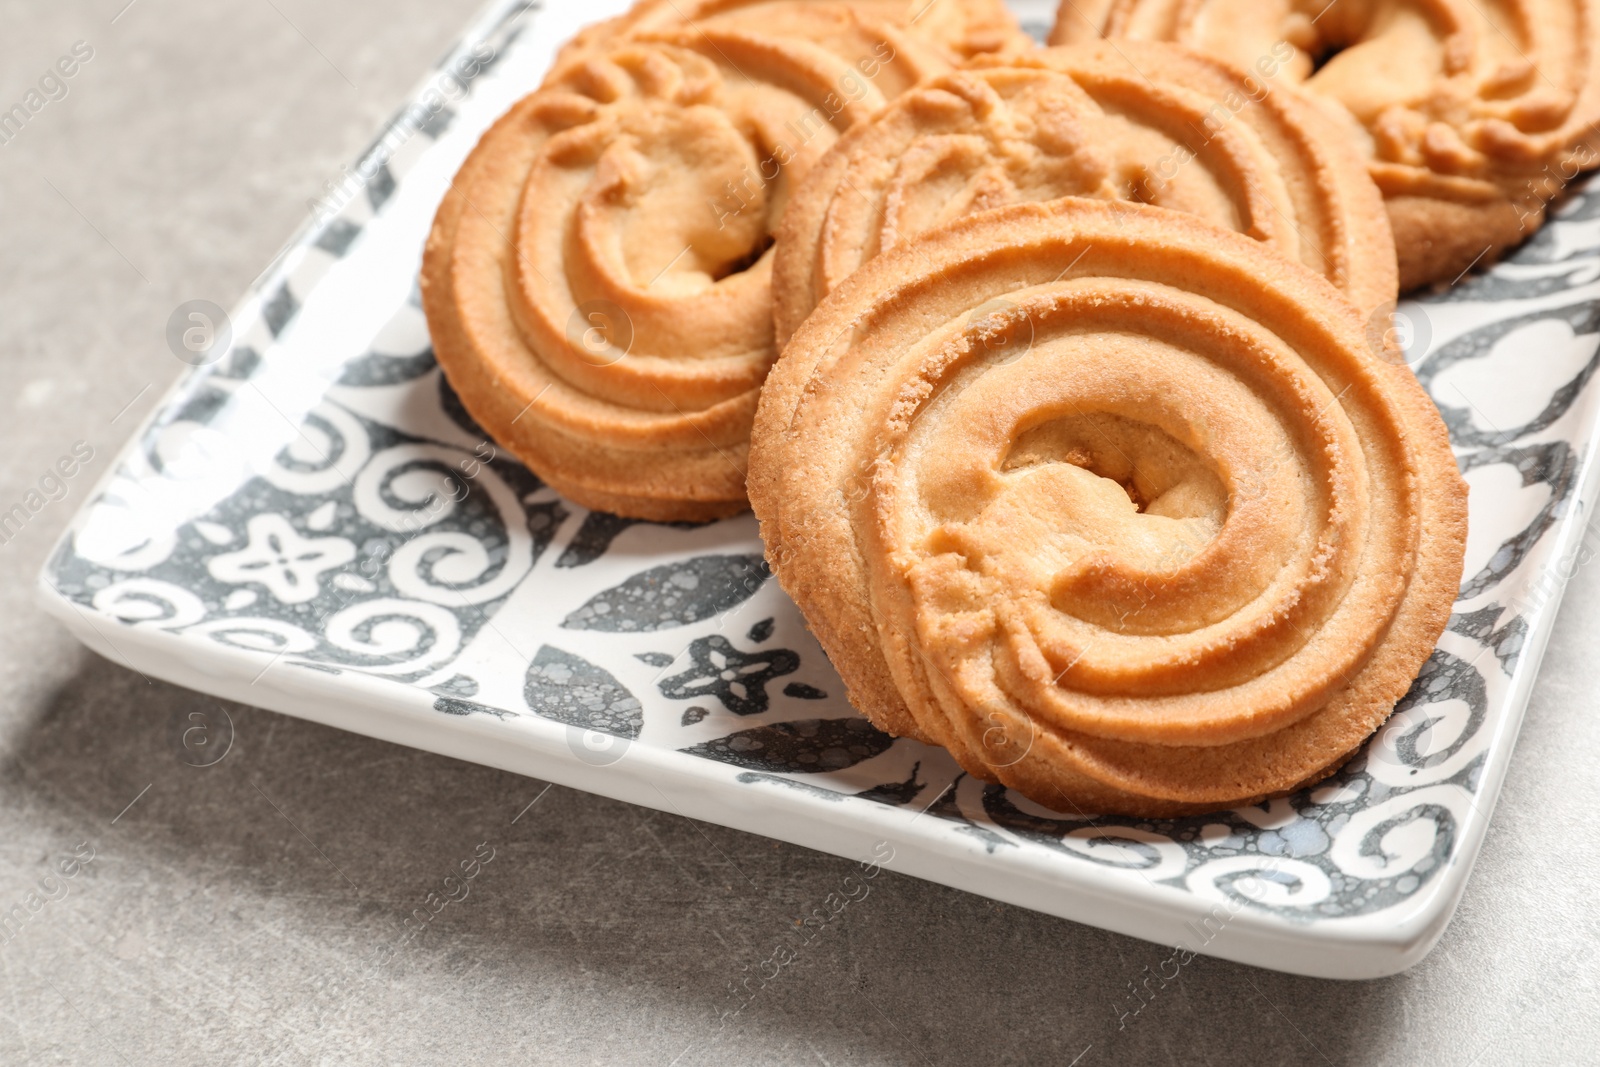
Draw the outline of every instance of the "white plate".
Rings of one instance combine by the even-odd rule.
[[[1090,819],[1051,811],[962,775],[944,752],[877,733],[846,705],[839,680],[764,567],[751,517],[699,527],[631,523],[565,503],[516,464],[494,457],[434,366],[415,286],[421,246],[439,197],[480,131],[538,79],[557,43],[622,0],[544,11],[522,2],[495,3],[415,98],[424,103],[365,155],[334,202],[338,217],[308,226],[234,313],[232,351],[178,383],[71,526],[40,577],[46,606],[94,648],[149,675],[250,704],[858,859],[867,878],[880,866],[1168,945],[1284,970],[1349,979],[1395,973],[1422,958],[1446,926],[1483,837],[1565,580],[1579,554],[1593,461],[1600,282],[1600,193],[1577,198],[1510,263],[1403,311],[1417,331],[1418,372],[1445,412],[1472,490],[1468,564],[1456,615],[1416,686],[1365,753],[1324,786],[1258,807],[1181,820]],[[474,47],[496,57],[464,95],[440,74]]]

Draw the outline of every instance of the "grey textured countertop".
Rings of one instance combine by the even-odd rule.
[[[86,842],[95,858],[0,948],[0,1062],[11,1064],[423,1063],[846,1064],[1376,1063],[1445,1065],[1600,1062],[1595,886],[1599,883],[1600,733],[1600,567],[1583,568],[1570,587],[1488,839],[1454,922],[1430,958],[1397,978],[1356,984],[1311,980],[1200,958],[1121,1029],[1127,986],[1168,956],[1164,949],[889,873],[738,1015],[719,1027],[733,983],[852,868],[848,861],[556,787],[512,825],[545,784],[234,705],[236,740],[225,761],[201,770],[178,761],[171,733],[210,699],[146,679],[86,652],[35,606],[32,584],[46,551],[89,485],[82,479],[0,552],[0,912],[25,899],[44,875]],[[0,510],[16,501],[79,439],[94,446],[96,474],[181,368],[163,342],[168,313],[190,298],[230,304],[473,12],[477,0],[55,0],[0,3],[0,111],[17,102],[79,40],[94,54],[0,153]],[[380,973],[369,965],[409,911],[481,840],[496,851],[467,901],[448,909]]]

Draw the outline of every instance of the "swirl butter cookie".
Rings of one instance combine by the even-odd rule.
[[[1600,1],[1593,0],[1117,0],[1062,0],[1051,43],[1072,43],[1102,36],[1177,41],[1271,80],[1278,77],[1339,105],[1362,131],[1372,174],[1388,203],[1403,289],[1451,279],[1530,235],[1542,223],[1547,203],[1579,172],[1600,163]]]
[[[697,27],[809,41],[826,47],[851,62],[892,60],[880,88],[890,97],[919,79],[915,69],[934,53],[950,62],[985,53],[1032,46],[1001,0],[640,0],[626,14],[586,27],[560,50],[552,69],[552,77],[559,77],[570,64],[631,37],[684,30]],[[867,28],[876,39],[863,48],[860,31]],[[877,48],[880,40],[894,48],[889,54]]]
[[[742,511],[747,440],[759,388],[774,355],[771,319],[771,233],[796,181],[844,129],[881,106],[884,97],[851,64],[816,44],[698,28],[675,37],[626,43],[602,56],[573,64],[562,77],[523,99],[486,134],[466,161],[439,209],[423,260],[422,298],[439,363],[470,413],[487,431],[560,492],[587,507],[656,520],[704,520]]]
[[[1180,46],[1143,42],[1094,43],[983,59],[917,86],[842,138],[818,164],[791,201],[780,229],[774,273],[776,330],[780,347],[829,290],[871,257],[940,224],[987,208],[1070,195],[1144,202],[1192,213],[1223,227],[1239,230],[1323,275],[1366,312],[1395,300],[1397,289],[1395,255],[1381,198],[1368,177],[1350,133],[1291,90],[1252,93],[1243,75]]]
[[[1370,353],[1359,313],[1322,279],[1244,237],[1165,209],[1075,198],[996,209],[953,223],[878,257],[842,282],[802,325],[767,379],[753,436],[749,489],[773,569],[800,607],[859,709],[884,730],[942,745],[973,775],[1004,783],[1052,809],[1153,815],[1225,808],[1291,790],[1336,770],[1384,720],[1430,653],[1450,613],[1462,570],[1466,496],[1440,416],[1409,372]]]

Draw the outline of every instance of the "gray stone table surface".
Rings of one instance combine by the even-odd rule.
[[[1364,983],[1320,982],[1199,957],[1124,1029],[1116,1021],[1129,984],[1168,955],[1162,948],[889,873],[736,1017],[729,987],[770,954],[793,922],[835,888],[853,865],[821,854],[255,710],[229,705],[238,733],[226,760],[205,770],[182,765],[170,742],[173,724],[212,700],[135,674],[86,652],[36,606],[32,585],[45,553],[88,487],[85,479],[0,549],[0,912],[23,900],[46,871],[84,844],[96,858],[0,949],[0,1064],[825,1064],[1563,1064],[1600,1062],[1596,897],[1600,879],[1600,686],[1600,566],[1581,570],[1568,593],[1486,845],[1454,922],[1431,957],[1401,976]],[[0,510],[17,501],[76,440],[89,442],[104,465],[181,368],[163,342],[168,313],[189,298],[231,304],[306,213],[306,203],[362,146],[475,10],[475,0],[0,0],[0,111],[13,105],[79,40],[94,55],[0,154]],[[409,913],[481,841],[496,851],[467,901],[449,908],[379,974],[369,965]]]

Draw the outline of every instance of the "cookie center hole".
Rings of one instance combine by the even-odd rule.
[[[1365,40],[1373,27],[1373,14],[1369,5],[1345,5],[1338,0],[1321,0],[1319,11],[1303,10],[1300,24],[1289,29],[1286,38],[1309,57],[1311,64],[1310,76],[1314,76],[1341,53]]]
[[[712,273],[713,280],[717,281],[750,270],[775,243],[772,235],[766,234],[744,256],[726,263]]]
[[[1336,56],[1345,49],[1342,45],[1323,44],[1310,53],[1311,65],[1311,77],[1320,71]]]
[[[1099,477],[1117,483],[1139,514],[1146,510],[1148,502],[1128,465],[1105,461],[1108,457],[1081,444],[1074,444],[1061,450],[1044,462],[1062,462],[1088,471]],[[1022,462],[1008,465],[1008,469],[1035,465],[1036,461],[1033,451],[1036,442],[1031,442],[1028,453]]]
[[[1077,467],[1118,486],[1138,514],[1157,514],[1170,518],[1217,517],[1226,506],[1226,490],[1206,460],[1158,426],[1110,413],[1088,413],[1065,416],[1036,425],[1019,434],[1001,467],[1008,472],[1057,462]]]

